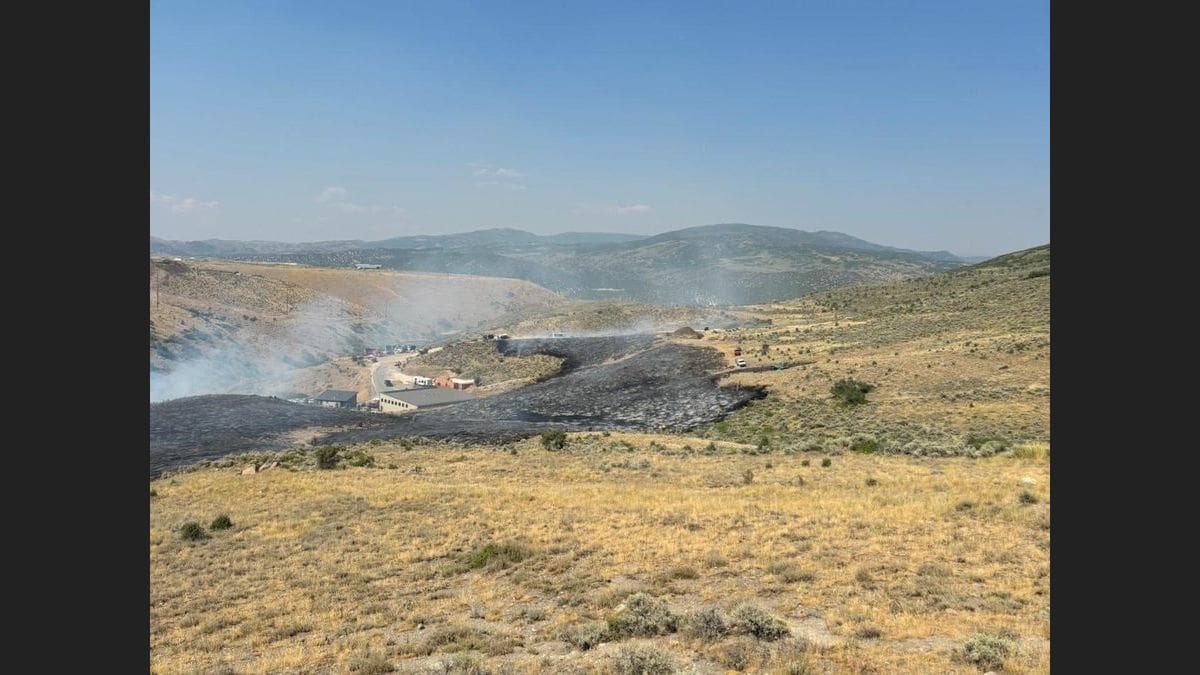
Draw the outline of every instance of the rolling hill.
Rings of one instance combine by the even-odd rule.
[[[565,302],[560,296],[526,281],[453,275],[280,266],[227,261],[198,262],[151,261],[149,277],[151,400],[212,393],[311,394],[322,388],[367,389],[363,373],[347,357],[366,346],[400,343],[422,343],[489,322],[496,317],[545,311]]]
[[[356,263],[378,264],[390,269],[442,273],[448,272],[527,280],[567,296],[582,299],[619,299],[661,304],[719,305],[769,302],[842,287],[922,276],[959,267],[967,261],[945,251],[925,252],[886,247],[839,233],[737,224],[723,224],[686,228],[649,237],[598,233],[568,233],[546,237],[512,229],[492,229],[452,235],[401,237],[373,242],[338,241],[301,244],[220,241],[188,242],[151,241],[152,253],[287,262],[323,267],[349,267]]]

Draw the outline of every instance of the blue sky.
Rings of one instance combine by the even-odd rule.
[[[234,238],[293,241],[360,239],[510,226],[538,233],[593,231],[648,233],[721,222],[835,230],[887,245],[981,256],[1049,242],[1049,2],[634,2],[151,2],[150,103],[151,235],[174,239]]]

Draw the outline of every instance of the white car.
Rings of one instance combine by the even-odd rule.
[[[744,358],[737,358],[735,362],[735,363],[737,367],[742,368],[747,367],[747,364]]]

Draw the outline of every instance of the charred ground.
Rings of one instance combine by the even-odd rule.
[[[207,459],[254,450],[281,449],[305,443],[338,444],[407,437],[421,437],[477,443],[505,443],[532,436],[548,428],[575,430],[683,431],[719,419],[765,393],[758,387],[720,387],[709,375],[723,366],[719,353],[712,349],[656,342],[652,335],[500,341],[496,348],[505,354],[546,354],[564,358],[561,375],[518,390],[447,407],[396,417],[306,406],[258,396],[222,395],[191,397],[150,405],[150,475]]]

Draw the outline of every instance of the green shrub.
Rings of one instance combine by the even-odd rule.
[[[829,458],[827,457],[822,459],[821,464],[822,467],[827,468],[831,466],[833,461]]]
[[[593,622],[573,627],[563,632],[560,637],[565,642],[583,651],[589,650],[610,639],[609,633],[606,623]]]
[[[878,480],[874,478],[867,478],[865,482],[866,485],[870,487],[877,486],[878,484]]]
[[[1006,658],[1012,653],[1014,645],[1012,641],[1006,637],[984,634],[974,634],[965,644],[962,651],[962,657],[968,662],[985,671],[1002,669]]]
[[[561,450],[566,447],[567,439],[566,433],[560,429],[554,429],[543,432],[540,436],[540,440],[542,447],[548,450]]]
[[[1036,504],[1038,500],[1037,496],[1031,492],[1027,490],[1020,492],[1019,499],[1020,503],[1025,504]]]
[[[334,469],[337,465],[341,448],[334,446],[327,446],[316,449],[315,453],[318,469]]]
[[[220,530],[230,529],[233,525],[228,515],[224,514],[221,514],[211,522],[210,529],[215,531]]]
[[[675,672],[675,665],[669,653],[650,646],[637,646],[622,649],[614,658],[613,666],[616,675],[670,675]]]
[[[730,628],[722,612],[717,607],[710,607],[695,612],[688,616],[686,623],[689,633],[694,636],[706,640],[713,641],[720,640],[728,634]]]
[[[182,539],[188,541],[198,541],[208,537],[199,523],[193,521],[184,524],[180,529],[180,534]]]
[[[862,404],[867,402],[866,394],[874,389],[874,385],[852,379],[842,379],[835,383],[831,388],[831,392],[835,398],[847,405]]]
[[[465,556],[461,562],[466,569],[477,569],[487,566],[494,560],[499,560],[504,565],[520,562],[529,557],[530,553],[526,547],[515,543],[490,543],[482,547],[476,549]]]
[[[965,444],[976,450],[980,450],[986,445],[991,443],[993,447],[998,447],[1001,449],[1007,449],[1010,443],[1006,438],[998,436],[992,436],[976,434],[972,434],[967,437]]]
[[[783,621],[774,616],[761,607],[751,603],[743,603],[734,609],[732,613],[733,622],[736,627],[748,634],[762,640],[772,641],[788,636],[790,632]]]
[[[801,461],[801,465],[804,466],[810,466],[810,461],[809,459],[805,459]]]
[[[870,454],[876,452],[879,448],[879,443],[874,437],[855,437],[851,442],[850,448],[852,451],[864,454]]]
[[[678,625],[678,617],[670,611],[665,602],[641,592],[629,596],[608,619],[609,633],[615,637],[647,637],[676,632]]]
[[[345,457],[345,460],[348,465],[358,467],[368,467],[373,468],[375,465],[375,457],[360,449],[356,449]]]
[[[149,495],[151,498],[159,496],[154,488],[151,488],[149,492]]]

